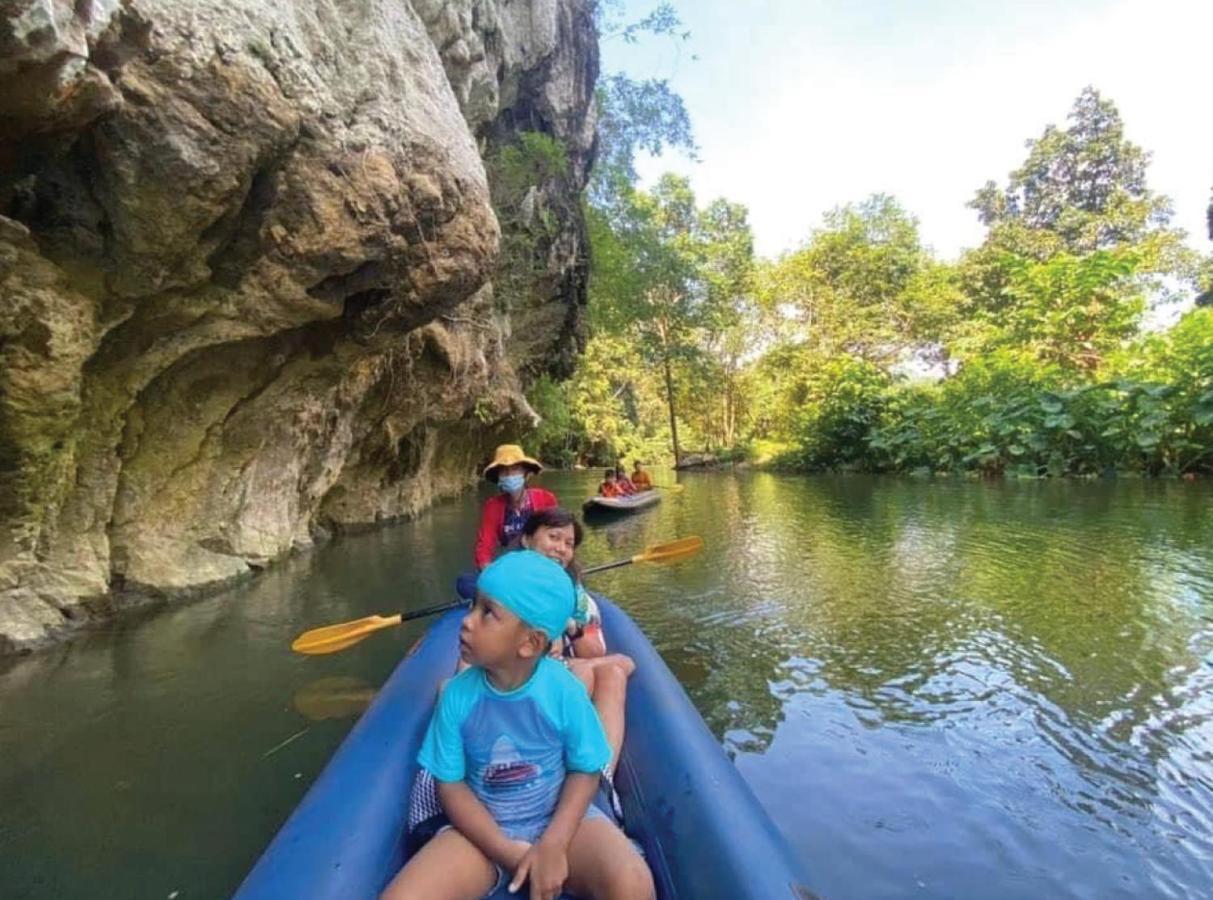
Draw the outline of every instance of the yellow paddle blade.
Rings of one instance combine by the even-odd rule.
[[[300,635],[291,645],[291,649],[298,653],[312,655],[328,654],[341,651],[359,642],[374,632],[400,624],[402,618],[400,614],[386,617],[375,615],[344,623],[312,629]]]
[[[633,557],[632,561],[638,563],[643,562],[664,564],[675,562],[688,557],[697,553],[704,547],[704,540],[698,536],[692,536],[647,548],[643,552]]]

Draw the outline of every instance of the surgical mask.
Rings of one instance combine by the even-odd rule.
[[[503,492],[512,494],[521,490],[525,484],[525,476],[520,474],[513,474],[499,477],[498,481],[499,489]]]

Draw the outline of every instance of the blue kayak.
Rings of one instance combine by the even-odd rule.
[[[810,898],[805,870],[715,739],[664,662],[632,620],[609,601],[599,600],[610,651],[631,655],[638,667],[628,686],[626,737],[615,780],[622,804],[626,831],[642,847],[661,898]],[[404,839],[409,791],[417,769],[415,757],[433,709],[439,682],[452,674],[457,658],[461,609],[439,618],[401,663],[238,889],[237,900],[277,900],[281,897],[353,900],[376,897],[405,862]]]

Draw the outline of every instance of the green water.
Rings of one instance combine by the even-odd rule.
[[[700,533],[708,548],[695,562],[670,569],[631,567],[600,575],[594,586],[621,602],[645,629],[790,842],[807,861],[814,888],[829,897],[1187,897],[1210,894],[1213,877],[1213,493],[1208,486],[1158,482],[1003,484],[759,475],[684,474],[685,490],[643,514],[590,531],[581,558],[594,562],[630,555],[649,542]],[[352,718],[309,721],[294,706],[322,678],[378,685],[424,626],[414,625],[376,636],[344,654],[318,658],[293,657],[286,645],[306,626],[440,602],[469,556],[479,500],[471,494],[412,523],[338,541],[225,594],[84,637],[65,647],[0,668],[0,897],[219,897],[229,895],[352,724]],[[552,473],[541,480],[569,503],[589,493],[592,475]]]

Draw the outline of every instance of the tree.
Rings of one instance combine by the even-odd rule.
[[[699,215],[701,275],[705,285],[705,302],[700,346],[714,365],[716,378],[699,384],[700,388],[717,380],[720,385],[719,429],[713,427],[714,416],[710,410],[705,417],[705,435],[718,437],[723,447],[730,448],[736,444],[740,399],[740,379],[743,362],[754,349],[753,340],[758,313],[754,297],[754,264],[753,237],[748,218],[748,211],[743,205],[718,198],[711,202]],[[706,398],[710,392],[700,390],[700,395]]]
[[[1070,124],[1065,130],[1050,124],[1039,139],[1027,141],[1029,153],[1023,165],[1012,173],[1007,189],[1000,191],[992,180],[979,190],[970,205],[978,211],[982,222],[993,230],[1005,222],[1019,222],[1031,229],[1050,232],[1059,237],[1067,251],[1083,253],[1139,241],[1149,232],[1166,227],[1173,213],[1170,200],[1149,190],[1145,179],[1151,155],[1125,138],[1123,122],[1115,105],[1089,86],[1080,93],[1068,117]]]
[[[689,116],[682,99],[665,80],[653,79],[637,81],[619,72],[601,79],[597,90],[598,122],[597,154],[588,192],[591,203],[606,212],[623,201],[622,197],[637,181],[635,159],[639,150],[656,157],[667,148],[682,149],[693,157],[696,147],[693,138]]]
[[[725,378],[738,371],[746,340],[736,332],[741,326],[753,269],[752,237],[745,207],[719,200],[701,210],[686,178],[665,174],[650,191],[626,191],[609,211],[595,211],[591,230],[596,266],[590,289],[593,327],[616,335],[630,335],[643,359],[658,367],[664,384],[670,434],[676,462],[681,459],[679,370],[718,374]],[[733,399],[728,401],[719,419],[721,432],[736,431],[736,384],[732,383]],[[715,431],[706,421],[701,434]]]
[[[640,150],[656,157],[668,148],[681,149],[693,158],[696,150],[689,116],[682,99],[664,79],[637,80],[617,72],[601,76],[596,91],[598,119],[596,157],[588,191],[590,202],[600,210],[610,211],[637,182],[635,159]],[[639,20],[628,21],[622,0],[602,0],[595,5],[595,19],[600,42],[617,39],[633,44],[646,35],[684,41],[689,38],[674,7],[664,2]]]
[[[971,203],[988,229],[984,243],[962,260],[965,330],[951,348],[958,355],[971,357],[997,347],[1031,348],[1041,359],[1094,373],[1108,353],[1134,334],[1150,298],[1162,295],[1167,278],[1194,284],[1199,263],[1195,254],[1183,246],[1183,233],[1170,227],[1171,203],[1147,185],[1148,153],[1126,139],[1124,125],[1114,104],[1089,86],[1077,97],[1064,129],[1049,124],[1040,138],[1028,142],[1028,158],[1011,175],[1005,190],[988,181]]]
[[[1195,306],[1213,306],[1213,258],[1207,258],[1204,264],[1201,280],[1205,289],[1195,300]],[[1207,223],[1209,238],[1213,241],[1213,195],[1207,209]]]
[[[890,195],[876,194],[861,203],[833,209],[803,248],[782,258],[764,277],[767,307],[792,306],[803,324],[804,337],[819,353],[849,353],[888,368],[908,351],[937,343],[953,312],[947,305],[956,301],[949,276],[921,245],[916,222]]]

